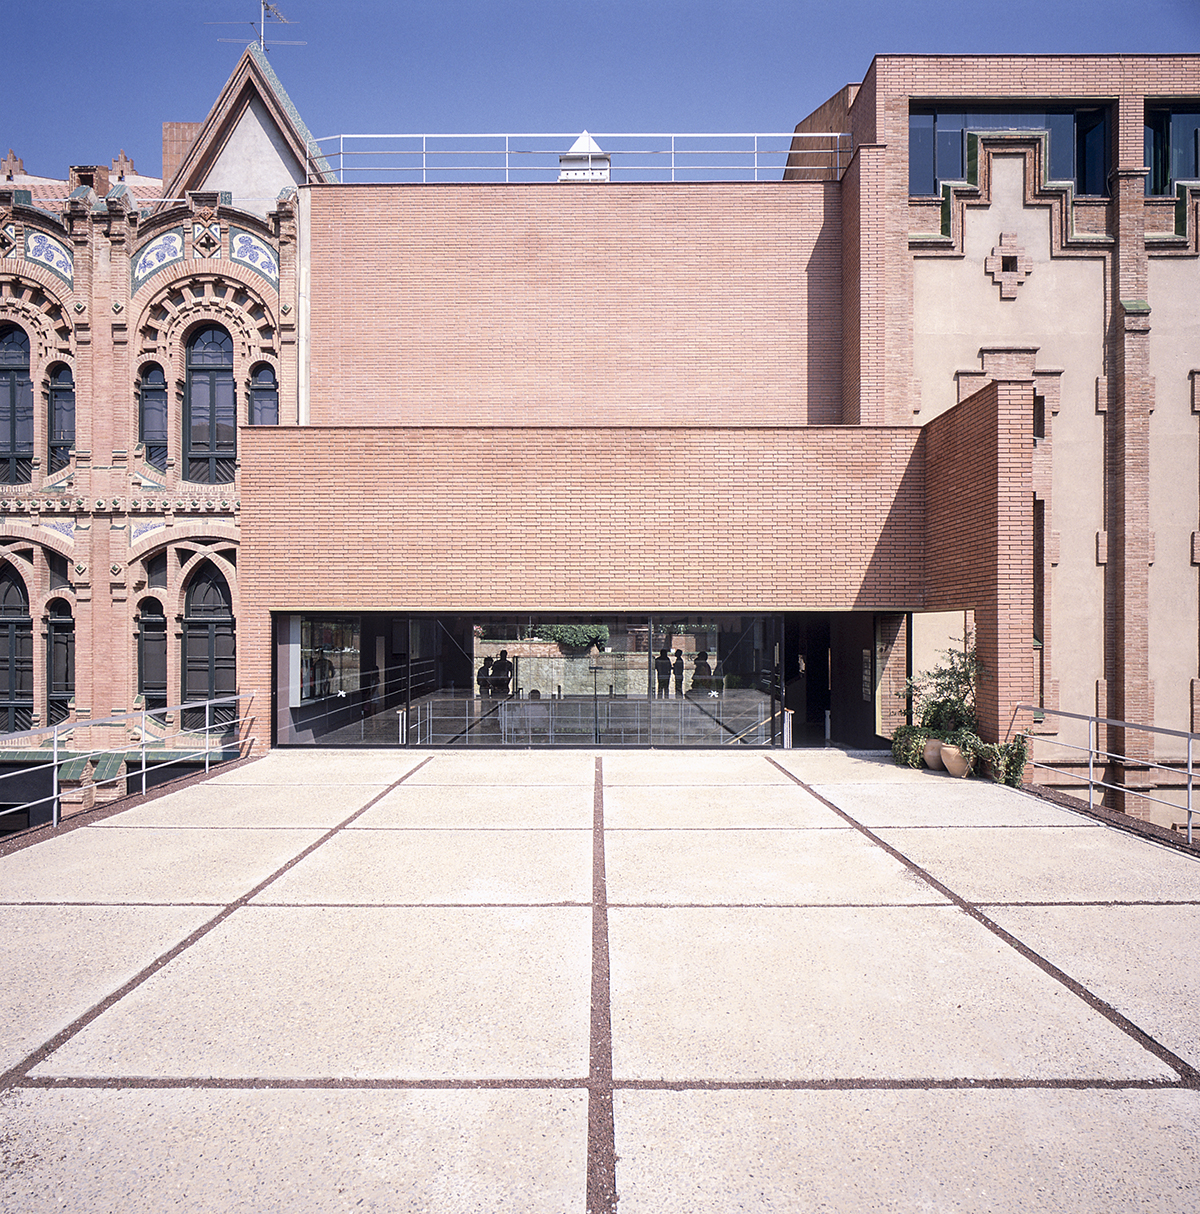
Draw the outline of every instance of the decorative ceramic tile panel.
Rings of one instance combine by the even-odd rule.
[[[268,244],[253,234],[237,228],[230,228],[230,258],[235,262],[248,266],[256,271],[270,282],[278,289],[279,270],[277,254]]]
[[[73,254],[66,245],[42,232],[27,230],[25,241],[25,255],[27,259],[46,266],[69,286],[73,288]]]
[[[135,541],[145,535],[155,531],[164,529],[165,525],[161,519],[156,519],[131,524],[131,539]]]
[[[194,258],[198,259],[214,257],[221,252],[221,233],[220,222],[214,223],[193,223],[192,243]]]
[[[75,524],[73,520],[47,520],[43,519],[40,524],[42,528],[53,531],[69,539],[74,539],[75,529]]]
[[[152,241],[139,252],[134,258],[132,291],[136,292],[151,276],[170,265],[182,260],[184,256],[184,232],[182,227],[165,233]]]

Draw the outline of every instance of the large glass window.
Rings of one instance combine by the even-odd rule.
[[[228,582],[215,566],[206,561],[195,574],[187,592],[184,625],[184,702],[232,696],[236,693],[236,663],[235,630]],[[236,717],[236,704],[213,708],[208,719],[213,723],[233,721]],[[205,724],[205,713],[184,711],[184,725],[189,728],[199,728]]]
[[[279,414],[278,386],[274,370],[269,366],[264,364],[256,368],[251,378],[249,417],[249,425],[278,425]]]
[[[29,483],[32,477],[34,396],[30,372],[30,345],[28,335],[17,326],[0,326],[0,483]]]
[[[156,598],[146,598],[140,602],[138,612],[138,692],[148,710],[164,709],[167,704],[167,656],[166,621],[161,603]]]
[[[157,364],[148,364],[142,371],[139,386],[139,440],[143,444],[145,461],[160,471],[165,471],[168,451],[167,408],[167,386],[163,369]]]
[[[62,599],[54,599],[47,606],[47,720],[52,726],[68,719],[75,688],[75,624],[69,603]]]
[[[212,484],[233,482],[235,468],[237,420],[232,338],[225,329],[215,325],[203,328],[194,335],[187,347],[187,384],[184,424],[184,476],[187,481]]]
[[[16,732],[32,729],[33,695],[32,621],[29,614],[29,604],[24,582],[10,565],[6,564],[0,568],[0,732]]]
[[[970,131],[1014,130],[1045,131],[1049,134],[1049,176],[1056,181],[1073,181],[1077,195],[1104,195],[1108,194],[1109,140],[1108,108],[1102,106],[1044,107],[1023,108],[1001,107],[968,108],[960,103],[914,105],[910,112],[909,169],[909,194],[934,195],[940,192],[942,181],[962,181],[966,174],[966,134]]]
[[[48,417],[48,471],[52,474],[69,466],[70,452],[75,442],[75,388],[71,369],[63,364],[51,371],[49,384]]]
[[[1145,115],[1145,162],[1151,171],[1146,180],[1146,192],[1151,195],[1168,195],[1173,193],[1176,181],[1200,179],[1200,104],[1184,107],[1155,107],[1147,105]]]

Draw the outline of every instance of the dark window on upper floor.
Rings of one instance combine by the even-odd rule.
[[[1023,107],[986,106],[968,109],[964,103],[915,104],[910,108],[909,189],[910,195],[937,195],[943,181],[962,181],[966,175],[966,134],[970,131],[1047,131],[1049,136],[1049,174],[1052,180],[1073,182],[1078,195],[1107,195],[1110,151],[1108,107],[1098,105]]]
[[[32,729],[33,695],[33,667],[32,622],[29,613],[29,601],[24,581],[8,563],[0,568],[0,732],[17,732]]]
[[[28,335],[16,325],[0,326],[0,484],[28,483],[32,480],[34,395],[30,372],[30,345]]]
[[[52,725],[60,723],[70,716],[70,703],[74,695],[75,671],[75,624],[69,603],[62,599],[52,599],[47,608],[47,722]]]
[[[249,425],[279,425],[279,413],[278,385],[274,371],[269,365],[264,364],[257,366],[251,376],[249,409]]]
[[[48,419],[48,472],[53,474],[69,466],[71,450],[75,443],[75,388],[71,368],[61,364],[52,369],[49,380]]]
[[[1200,179],[1200,104],[1166,107],[1147,104],[1145,111],[1145,163],[1150,171],[1146,179],[1146,192],[1150,195],[1168,195],[1173,193],[1176,181]]]
[[[168,451],[167,408],[167,386],[163,369],[157,364],[151,363],[142,368],[139,385],[139,441],[143,444],[145,461],[160,471],[165,471]]]
[[[233,369],[233,344],[229,333],[219,326],[205,326],[193,335],[187,346],[187,379],[184,422],[184,478],[189,481],[208,484],[228,483],[234,481],[237,423],[236,396]]]
[[[145,560],[145,565],[147,576],[147,585],[154,589],[167,589],[167,554],[165,550]]]

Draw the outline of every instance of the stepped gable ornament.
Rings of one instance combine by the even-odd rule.
[[[985,259],[984,270],[1000,288],[1000,299],[1015,299],[1019,288],[1032,272],[1032,261],[1023,246],[1018,244],[1016,233],[1001,233],[999,243]]]

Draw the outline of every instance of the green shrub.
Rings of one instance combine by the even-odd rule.
[[[976,683],[984,674],[976,654],[975,647],[942,650],[943,662],[907,681],[900,698],[911,699],[919,725],[939,736],[965,729],[974,734],[978,728],[976,708]]]
[[[901,726],[895,730],[892,739],[892,751],[894,760],[897,765],[918,768],[922,767],[922,757],[925,744],[930,736],[930,732],[918,726]]]
[[[609,627],[605,624],[539,624],[532,629],[529,635],[539,639],[555,642],[568,649],[586,650],[594,644],[601,652],[607,647],[610,634]]]

